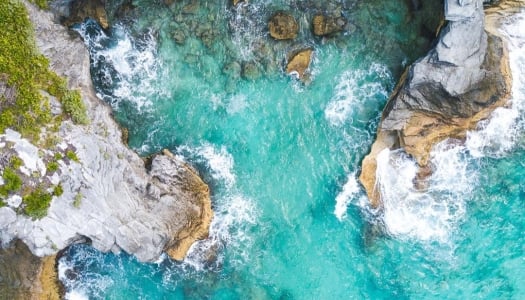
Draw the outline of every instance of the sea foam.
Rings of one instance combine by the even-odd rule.
[[[382,101],[386,100],[388,94],[387,87],[384,82],[390,80],[391,76],[386,66],[380,64],[374,63],[367,70],[347,71],[342,74],[339,79],[332,98],[325,109],[325,117],[331,125],[344,125],[347,121],[351,123],[351,119],[355,117],[359,118],[361,113],[374,106],[369,103],[371,101]]]
[[[161,68],[161,63],[157,58],[157,41],[154,32],[150,30],[142,35],[140,39],[133,37],[125,27],[118,24],[112,25],[111,35],[107,35],[94,21],[89,20],[76,27],[76,31],[82,36],[92,59],[92,67],[95,71],[96,79],[101,81],[98,85],[97,95],[114,106],[118,106],[122,101],[134,104],[139,111],[153,106],[149,95],[168,95],[169,93],[161,88],[158,82],[162,82],[158,73]]]
[[[253,201],[239,193],[235,185],[236,181],[234,170],[234,159],[224,146],[219,147],[205,142],[203,145],[195,147],[183,146],[178,148],[177,153],[198,164],[204,165],[214,181],[221,187],[212,197],[214,213],[214,217],[211,223],[208,238],[193,244],[188,253],[183,263],[183,268],[201,271],[207,268],[217,266],[223,262],[225,250],[229,253],[230,263],[242,263],[248,259],[248,251],[253,242],[252,237],[248,232],[251,227],[255,225],[257,217],[257,208]],[[210,257],[214,257],[214,261],[210,261]]]
[[[462,143],[452,140],[446,140],[434,146],[431,152],[430,163],[433,167],[433,171],[424,190],[414,189],[414,182],[418,168],[414,160],[401,151],[383,150],[377,157],[378,166],[376,175],[378,188],[381,193],[384,209],[381,217],[387,233],[400,238],[412,238],[423,241],[450,242],[450,236],[457,228],[466,214],[467,202],[478,184],[477,180],[480,170],[476,160],[483,157],[503,157],[518,145],[523,146],[523,134],[525,126],[525,120],[522,116],[525,108],[525,49],[525,19],[523,14],[516,14],[501,29],[502,33],[508,37],[509,56],[513,82],[510,106],[498,108],[491,114],[490,118],[479,123],[476,130],[468,132],[466,142]]]

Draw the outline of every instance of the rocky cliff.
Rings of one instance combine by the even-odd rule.
[[[433,145],[448,138],[464,139],[467,130],[474,129],[479,121],[488,117],[495,108],[505,104],[510,92],[511,81],[504,41],[497,34],[493,22],[485,22],[485,17],[482,0],[447,0],[444,7],[446,24],[441,30],[435,47],[424,57],[420,59],[407,69],[384,109],[376,140],[372,146],[370,154],[363,159],[360,180],[366,190],[373,207],[381,206],[381,195],[376,189],[376,172],[377,166],[376,157],[384,149],[402,149],[408,154],[413,157],[420,167],[419,178],[424,178],[432,173],[432,167],[429,161],[429,154]]]
[[[70,34],[66,28],[53,22],[53,14],[38,9],[33,5],[26,2],[26,6],[35,30],[36,43],[41,52],[49,59],[51,69],[58,74],[67,78],[69,89],[79,89],[88,109],[89,125],[78,125],[68,120],[62,122],[58,135],[57,148],[74,149],[79,160],[60,161],[59,169],[50,180],[60,182],[64,192],[59,196],[54,197],[45,217],[35,220],[18,213],[16,200],[0,209],[0,240],[4,245],[15,239],[21,239],[35,255],[42,256],[51,255],[73,243],[88,242],[101,251],[125,251],[136,256],[140,261],[152,261],[157,259],[163,250],[175,259],[182,260],[193,241],[206,237],[212,216],[210,197],[208,187],[200,178],[194,169],[167,151],[152,158],[150,167],[146,170],[144,161],[122,143],[121,132],[111,116],[110,109],[95,96],[89,73],[89,57],[84,45],[78,37]],[[17,133],[10,131],[1,137],[16,142],[21,140]]]

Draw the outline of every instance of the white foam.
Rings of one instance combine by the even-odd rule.
[[[347,208],[350,203],[360,192],[360,188],[356,176],[355,172],[348,175],[347,181],[343,187],[342,191],[336,196],[336,203],[334,211],[335,216],[341,221],[346,217]]]
[[[82,291],[73,290],[68,292],[65,295],[65,299],[70,300],[89,300],[89,297],[85,295]]]
[[[210,226],[209,235],[208,239],[196,242],[192,245],[184,262],[187,265],[198,271],[203,270],[209,264],[208,260],[210,253],[217,254],[216,261],[212,262],[213,265],[220,265],[224,259],[223,252],[226,247],[228,252],[234,254],[230,256],[232,260],[228,262],[233,264],[237,263],[241,264],[247,260],[249,255],[248,251],[253,243],[252,236],[247,233],[248,229],[255,224],[257,213],[256,207],[251,200],[239,195],[234,195],[223,198],[220,204],[215,207],[214,213],[214,217]]]
[[[228,114],[232,115],[235,114],[240,113],[245,110],[248,106],[247,98],[246,95],[242,94],[234,94],[230,99],[227,109]]]
[[[210,226],[209,238],[195,243],[190,249],[183,263],[183,267],[189,267],[193,270],[200,271],[209,266],[209,256],[217,255],[214,265],[222,263],[224,248],[235,257],[230,263],[241,263],[248,258],[248,251],[252,242],[252,237],[248,233],[248,229],[255,224],[257,216],[257,208],[252,200],[237,192],[235,185],[236,179],[234,172],[234,159],[224,146],[219,147],[206,143],[200,146],[193,148],[187,146],[179,147],[178,152],[190,157],[194,161],[208,166],[211,177],[219,184],[225,188],[213,196],[214,208],[214,216]]]
[[[205,144],[197,148],[196,149],[195,153],[205,159],[210,169],[211,174],[214,179],[220,181],[224,181],[229,188],[235,184],[236,178],[233,172],[234,165],[234,161],[231,155],[224,146],[217,149],[211,144]]]
[[[418,168],[415,162],[401,151],[384,150],[377,156],[377,187],[381,193],[384,209],[381,217],[387,232],[394,236],[402,238],[412,238],[424,241],[435,241],[447,243],[451,234],[458,226],[466,212],[466,202],[476,187],[478,174],[473,163],[474,159],[485,156],[498,157],[503,156],[516,147],[518,142],[523,143],[523,134],[525,127],[525,74],[525,29],[525,15],[523,12],[510,18],[500,31],[509,38],[509,55],[513,81],[511,100],[511,106],[496,109],[488,120],[479,123],[476,131],[468,132],[465,144],[447,140],[435,145],[432,151],[430,160],[434,170],[428,181],[428,188],[424,191],[415,190],[413,182]]]
[[[358,117],[359,112],[366,109],[371,106],[366,102],[372,101],[379,96],[383,99],[387,98],[387,89],[381,81],[392,77],[385,66],[374,63],[367,70],[347,71],[342,74],[336,87],[334,95],[325,109],[325,118],[333,125],[342,125],[348,121],[353,117]]]
[[[471,192],[476,180],[476,173],[470,173],[467,169],[468,162],[465,158],[466,149],[462,146],[452,145],[446,141],[437,145],[431,154],[431,159],[434,165],[435,170],[429,179],[428,188],[424,192],[414,189],[414,180],[418,171],[416,162],[400,150],[392,151],[386,149],[380,152],[377,158],[377,188],[381,193],[383,205],[382,219],[386,230],[389,234],[402,238],[412,238],[423,241],[436,241],[448,244],[450,235],[457,227],[466,210],[466,200]]]
[[[153,32],[151,31],[144,34],[141,41],[136,40],[124,27],[117,24],[112,27],[112,38],[108,37],[102,30],[97,31],[96,35],[88,34],[89,23],[85,23],[76,30],[83,36],[83,37],[92,57],[93,63],[98,68],[102,68],[103,78],[107,85],[112,87],[111,94],[107,95],[101,94],[102,98],[108,99],[112,105],[117,105],[122,101],[130,102],[135,104],[138,110],[142,110],[153,106],[149,95],[166,95],[170,93],[161,89],[159,84],[161,77],[158,72],[161,70],[161,63],[157,58],[157,42]],[[103,44],[117,38],[115,46],[104,46]]]
[[[492,113],[490,119],[479,123],[477,131],[469,132],[467,136],[467,146],[473,155],[477,157],[487,156],[496,157],[500,157],[504,155],[514,148],[516,144],[522,138],[525,127],[525,120],[523,117],[525,110],[525,72],[525,36],[525,13],[522,13],[511,16],[507,22],[500,28],[500,32],[508,38],[509,61],[513,80],[510,101],[511,106],[498,108]]]

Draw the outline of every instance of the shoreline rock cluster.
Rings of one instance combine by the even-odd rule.
[[[381,196],[376,186],[377,155],[384,149],[402,149],[416,161],[420,169],[419,173],[414,183],[416,189],[424,186],[423,181],[432,174],[432,164],[429,160],[429,155],[433,145],[449,138],[463,140],[467,131],[474,129],[479,121],[488,118],[493,109],[506,104],[511,88],[511,78],[504,40],[497,34],[496,22],[486,22],[482,0],[465,1],[445,0],[445,18],[449,23],[441,30],[436,46],[424,57],[420,59],[406,70],[388,102],[383,112],[376,139],[369,154],[363,160],[361,173],[359,178],[367,193],[373,207],[381,207]]]
[[[10,206],[0,207],[0,238],[4,246],[17,239],[22,240],[37,257],[51,255],[74,243],[88,242],[101,251],[126,252],[136,256],[139,261],[155,261],[164,250],[175,260],[182,260],[193,242],[207,237],[210,223],[213,215],[208,187],[193,168],[167,151],[152,158],[150,167],[146,170],[144,161],[134,152],[126,147],[121,140],[121,131],[111,116],[110,108],[95,96],[89,69],[90,64],[87,50],[78,36],[70,34],[64,26],[54,23],[54,14],[37,9],[32,3],[24,2],[34,27],[37,47],[50,60],[50,68],[59,75],[68,78],[68,88],[80,90],[90,121],[89,125],[77,125],[68,120],[63,122],[58,133],[61,142],[75,147],[79,162],[60,165],[60,177],[63,193],[52,200],[47,216],[40,219],[33,219],[19,214]]]

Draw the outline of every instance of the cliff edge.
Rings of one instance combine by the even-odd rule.
[[[429,161],[429,154],[433,145],[448,138],[464,139],[467,131],[475,128],[479,121],[487,118],[495,108],[505,105],[511,90],[511,78],[504,40],[499,36],[495,27],[497,22],[492,14],[485,16],[482,0],[463,1],[459,0],[446,0],[444,8],[446,24],[440,32],[436,46],[424,57],[418,60],[406,70],[390,98],[383,112],[376,139],[369,154],[363,160],[361,173],[359,178],[367,193],[373,207],[381,207],[381,195],[376,186],[377,155],[384,149],[402,149],[414,159],[419,166],[419,172],[414,184],[418,189],[418,181],[432,174],[432,167]],[[504,3],[517,1],[503,1],[500,5]]]
[[[63,121],[58,131],[57,144],[52,146],[64,150],[73,148],[76,158],[59,160],[57,170],[47,181],[60,182],[63,193],[53,197],[46,216],[36,220],[17,212],[20,202],[12,201],[0,209],[0,241],[5,245],[16,238],[22,240],[35,255],[42,256],[51,255],[75,242],[88,242],[101,251],[125,251],[136,256],[141,261],[155,261],[164,250],[174,259],[182,260],[194,240],[207,238],[209,225],[213,215],[208,187],[193,168],[167,151],[152,158],[150,167],[146,170],[144,161],[134,152],[127,148],[122,142],[120,129],[111,117],[110,109],[95,96],[89,72],[90,63],[88,53],[82,41],[61,25],[54,23],[52,14],[38,9],[32,4],[24,2],[35,31],[36,43],[39,49],[50,61],[50,68],[59,75],[67,78],[69,89],[79,89],[90,121],[88,125],[78,125],[69,120]],[[37,149],[46,156],[46,150],[24,141],[16,131],[8,130],[1,138],[15,144],[19,142],[27,149]],[[50,98],[52,107],[60,104]],[[40,158],[35,158],[37,168]]]

